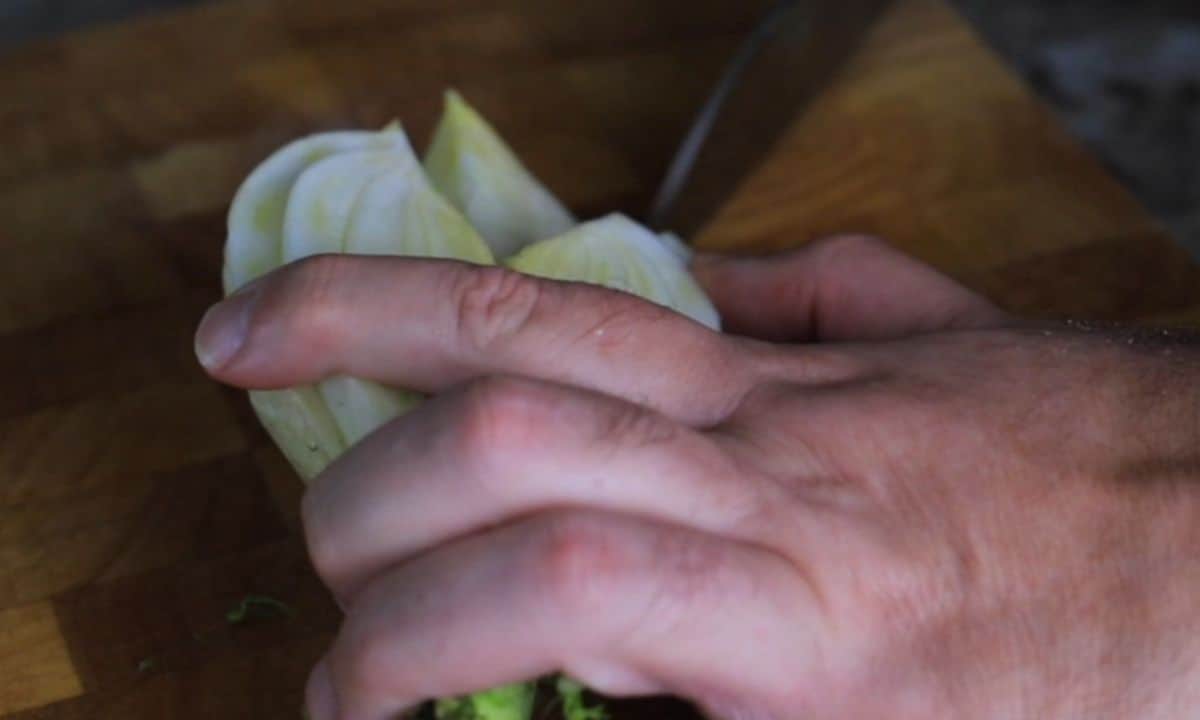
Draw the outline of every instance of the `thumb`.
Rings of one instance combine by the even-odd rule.
[[[845,235],[819,241],[800,249],[768,256],[739,257],[697,253],[691,269],[720,311],[726,331],[764,340],[782,342],[887,340],[938,330],[999,325],[1006,315],[984,298],[932,268],[905,255],[880,240],[866,236]]]

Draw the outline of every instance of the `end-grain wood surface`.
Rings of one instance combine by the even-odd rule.
[[[216,298],[226,204],[245,173],[277,146],[302,133],[345,126],[378,127],[397,116],[421,143],[428,135],[446,86],[457,86],[496,123],[530,165],[581,215],[644,208],[676,142],[724,62],[765,3],[740,1],[528,0],[500,4],[475,0],[246,0],[221,3],[28,47],[0,58],[0,603],[0,718],[296,718],[306,670],[332,637],[339,615],[308,568],[297,525],[298,483],[250,414],[244,396],[208,381],[192,359],[191,336],[201,312]],[[851,230],[877,233],[1024,313],[1188,322],[1200,318],[1200,273],[1145,212],[1082,151],[940,0],[897,0],[830,88],[817,99],[697,242],[709,248],[756,250],[796,246],[828,232]],[[291,605],[292,616],[232,626],[224,614],[248,593],[271,595]],[[677,705],[621,705],[617,718],[687,716]]]

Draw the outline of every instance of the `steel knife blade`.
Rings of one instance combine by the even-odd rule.
[[[890,0],[780,0],[770,9],[728,63],[670,163],[646,218],[654,229],[674,231],[689,238],[705,224],[747,176],[760,164],[776,141],[829,82],[857,48],[882,11],[890,4]]]

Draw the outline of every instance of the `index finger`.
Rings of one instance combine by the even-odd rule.
[[[625,293],[589,284],[540,279],[505,269],[444,260],[332,255],[314,257],[283,267],[212,308],[197,333],[198,352],[211,374],[225,382],[251,388],[285,388],[336,375],[349,375],[430,393],[478,376],[497,374],[522,375],[604,392],[646,405],[678,420],[697,425],[716,424],[728,414],[753,383],[750,354],[738,352],[736,342],[666,308]]]

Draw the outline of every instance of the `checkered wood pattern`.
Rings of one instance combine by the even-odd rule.
[[[339,615],[307,567],[296,515],[300,486],[255,422],[242,395],[208,382],[192,359],[191,335],[203,308],[216,299],[226,205],[241,178],[272,149],[300,133],[343,126],[380,126],[398,116],[419,142],[429,135],[445,86],[456,85],[499,126],[531,166],[582,215],[643,208],[685,126],[722,64],[765,3],[616,0],[485,2],[481,0],[248,0],[226,2],[32,46],[0,59],[0,383],[0,719],[296,718],[306,669],[332,637]],[[1200,321],[1200,270],[1051,118],[939,0],[897,0],[835,84],[814,103],[698,241],[710,248],[766,249],[794,246],[833,230],[876,231],[1017,310],[1041,314],[1073,314],[1186,323]],[[293,617],[233,626],[223,616],[247,593],[270,594],[294,608]],[[619,706],[617,718],[689,716],[679,706],[633,702]]]

